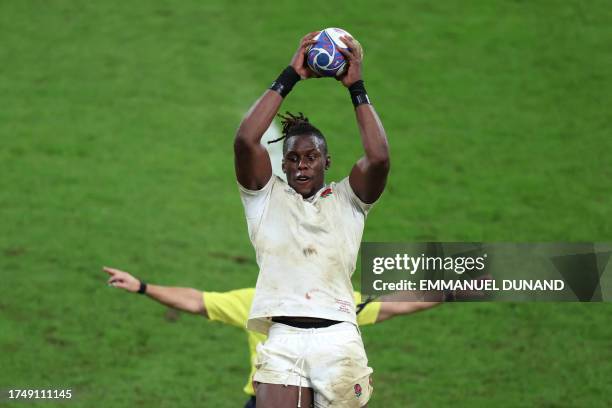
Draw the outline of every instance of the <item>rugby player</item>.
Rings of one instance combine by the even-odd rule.
[[[287,183],[273,174],[268,152],[260,142],[265,131],[269,128],[285,97],[298,82],[315,76],[305,63],[305,53],[318,33],[314,31],[303,38],[289,65],[250,109],[241,123],[234,139],[235,169],[250,236],[260,269],[247,327],[268,335],[267,341],[259,345],[257,351],[257,370],[254,376],[258,408],[310,407],[366,407],[372,391],[369,365],[357,325],[351,278],[355,265],[367,214],[384,190],[390,165],[387,139],[382,124],[366,93],[361,73],[362,57],[361,47],[349,36],[340,38],[349,48],[341,51],[348,62],[348,70],[339,80],[348,89],[355,110],[364,156],[355,163],[349,176],[337,183],[325,184],[325,172],[331,164],[325,137],[303,114],[283,116],[283,153],[282,168],[287,178]]]
[[[113,286],[134,293],[141,293],[162,304],[186,312],[202,315],[212,320],[240,328],[247,333],[251,368],[248,381],[243,390],[250,397],[244,408],[255,408],[255,393],[252,381],[255,370],[256,348],[259,343],[264,342],[266,338],[264,334],[246,330],[246,324],[255,291],[254,287],[223,292],[201,291],[193,288],[171,287],[147,284],[139,280],[127,272],[112,268],[105,267],[104,271],[110,275],[108,283]],[[439,304],[439,301],[393,301],[390,294],[388,298],[382,297],[380,302],[363,301],[359,292],[354,292],[354,299],[357,306],[357,321],[360,326],[379,323],[397,316],[406,315],[431,308]]]

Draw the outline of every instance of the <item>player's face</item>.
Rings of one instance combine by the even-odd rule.
[[[300,135],[298,136],[292,136],[287,140],[286,151],[283,158],[282,168],[287,177],[288,184],[297,192],[305,198],[307,198],[313,195],[324,186],[324,178],[325,170],[329,167],[330,161],[329,157],[325,153],[325,147],[322,141],[314,136],[310,135]]]

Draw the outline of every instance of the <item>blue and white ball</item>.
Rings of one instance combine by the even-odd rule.
[[[316,42],[307,50],[307,63],[311,70],[319,75],[329,77],[340,76],[345,73],[347,67],[347,63],[343,55],[337,48],[347,49],[346,44],[339,38],[342,36],[348,36],[353,37],[346,31],[339,28],[326,28],[319,33],[315,38]]]

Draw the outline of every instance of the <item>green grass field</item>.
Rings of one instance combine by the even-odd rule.
[[[125,269],[150,282],[220,291],[255,285],[257,271],[233,173],[233,135],[243,114],[289,61],[301,35],[326,26],[344,27],[359,39],[365,48],[364,77],[371,97],[385,125],[391,145],[392,170],[387,191],[367,221],[365,241],[481,240],[494,241],[610,241],[612,236],[612,52],[612,10],[608,1],[542,1],[348,2],[344,4],[312,1],[299,4],[210,1],[87,2],[22,0],[0,3],[0,388],[72,387],[76,398],[65,407],[239,407],[246,399],[240,390],[248,372],[246,338],[241,331],[182,314],[176,319],[156,303],[106,287],[102,264]],[[375,374],[375,392],[370,407],[603,407],[612,405],[612,306],[608,304],[480,304],[448,304],[432,311],[364,329],[364,339]],[[347,90],[331,79],[299,83],[282,108],[303,111],[327,136],[333,161],[328,180],[343,178],[362,151]]]

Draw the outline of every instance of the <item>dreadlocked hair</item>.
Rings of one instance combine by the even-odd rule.
[[[286,142],[291,136],[300,135],[312,135],[321,140],[327,150],[326,139],[319,129],[318,129],[310,123],[308,118],[301,112],[296,115],[288,111],[286,111],[285,115],[277,114],[278,117],[281,118],[282,132],[282,136],[274,140],[268,141],[268,144],[275,143],[284,140],[283,149],[284,151],[286,147]]]

